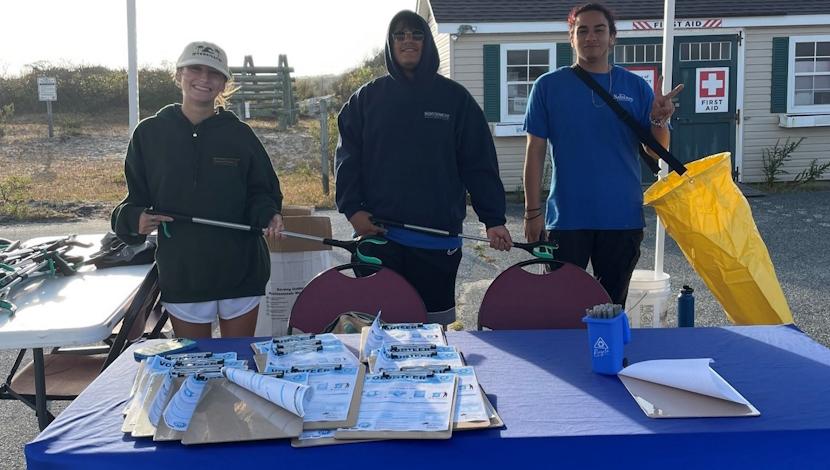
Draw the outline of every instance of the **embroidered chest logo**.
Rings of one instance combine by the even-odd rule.
[[[240,159],[231,157],[213,157],[212,161],[214,165],[225,166],[238,167]]]
[[[623,101],[633,103],[634,99],[631,97],[623,93],[616,93],[618,94],[614,94],[614,98],[619,102],[619,101]]]
[[[438,112],[434,111],[424,111],[424,118],[427,119],[449,121],[451,116],[447,113]]]

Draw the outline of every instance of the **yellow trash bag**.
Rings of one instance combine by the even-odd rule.
[[[736,325],[793,323],[793,318],[777,278],[767,249],[757,229],[748,203],[731,178],[730,152],[709,156],[686,165],[687,172],[681,176],[674,172],[653,184],[644,194],[644,203],[654,208],[671,236],[677,243],[690,264],[701,277],[723,307],[729,320]]]

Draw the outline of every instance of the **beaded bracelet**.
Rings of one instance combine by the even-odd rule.
[[[650,122],[652,126],[660,128],[667,128],[669,124],[670,120],[671,119],[662,120],[654,119],[650,119]]]

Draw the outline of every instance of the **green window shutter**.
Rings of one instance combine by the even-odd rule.
[[[487,44],[483,46],[483,84],[484,112],[488,122],[498,122],[501,120],[500,109],[500,91],[501,87],[500,80],[500,45],[496,44]]]
[[[771,92],[771,113],[787,113],[787,97],[788,93],[787,86],[788,82],[789,46],[789,37],[774,37],[772,43],[772,69]]]
[[[565,66],[569,66],[573,64],[573,52],[570,43],[556,43],[556,64],[557,68]]]

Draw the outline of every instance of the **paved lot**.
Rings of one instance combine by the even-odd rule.
[[[830,345],[830,331],[828,317],[830,313],[830,223],[830,191],[770,195],[750,200],[755,220],[769,250],[785,295],[793,312],[796,325],[824,345]],[[510,253],[495,252],[476,243],[465,242],[464,253],[457,289],[459,316],[467,329],[475,329],[477,308],[488,285],[497,274],[514,263],[528,258],[525,252],[517,250]],[[0,469],[25,468],[22,446],[38,434],[34,413],[23,405],[12,401],[0,401]],[[685,283],[695,288],[697,326],[727,325],[724,314],[712,295],[688,264],[673,241],[669,239],[666,244],[665,271],[670,274],[673,294]],[[41,235],[104,232],[108,225],[106,221],[89,221],[75,224],[24,225],[0,227],[0,237],[26,239]],[[654,213],[647,208],[647,228],[638,269],[652,269],[654,261]],[[332,217],[335,238],[348,238],[351,232],[343,217],[333,211],[320,211]],[[512,203],[509,207],[509,230],[518,238],[521,234],[521,205]],[[0,351],[0,374],[4,378],[16,355],[13,351]],[[471,210],[464,230],[471,234],[483,234],[483,229]],[[346,262],[345,251],[334,251],[335,262]],[[670,302],[669,319],[673,322],[676,318],[676,303]],[[59,412],[66,404],[51,404],[52,412]]]

